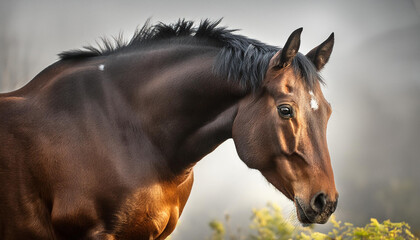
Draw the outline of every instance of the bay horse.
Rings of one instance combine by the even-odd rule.
[[[249,168],[259,170],[265,178],[295,204],[299,221],[303,223],[325,223],[336,208],[338,198],[326,140],[326,125],[332,110],[321,90],[322,79],[318,73],[328,61],[334,45],[334,35],[305,55],[298,52],[302,28],[295,30],[281,49],[238,34],[219,25],[220,21],[205,20],[196,26],[192,21],[181,20],[172,24],[145,24],[129,42],[104,40],[102,47],[96,48],[91,46],[58,54],[62,58],[44,70],[25,86],[18,90],[0,95],[0,239],[165,239],[174,229],[189,196],[193,182],[193,168],[196,163],[227,139],[233,138],[238,155]]]

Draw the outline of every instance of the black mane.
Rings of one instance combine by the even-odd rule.
[[[265,44],[257,40],[233,33],[238,30],[233,30],[218,26],[222,19],[212,22],[207,19],[201,22],[196,28],[193,21],[188,21],[181,19],[173,24],[165,24],[161,22],[155,25],[150,25],[149,19],[140,30],[137,30],[131,40],[127,42],[123,41],[122,35],[115,37],[111,40],[102,37],[102,44],[98,44],[98,47],[86,46],[82,49],[66,51],[59,54],[60,60],[76,59],[80,59],[99,56],[105,56],[126,51],[133,51],[149,44],[168,39],[180,38],[180,41],[186,41],[190,38],[212,42],[221,47],[214,66],[214,72],[220,76],[235,81],[239,81],[239,83],[252,89],[258,88],[265,76],[271,57],[281,48]],[[323,82],[311,61],[298,52],[292,63],[295,71],[310,88],[318,81]]]

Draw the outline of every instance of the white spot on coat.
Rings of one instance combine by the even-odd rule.
[[[98,68],[100,71],[104,71],[104,66],[105,68],[104,64],[102,64],[98,66]]]
[[[311,90],[309,93],[311,95],[311,99],[310,103],[311,107],[313,110],[317,110],[319,106],[314,94]]]

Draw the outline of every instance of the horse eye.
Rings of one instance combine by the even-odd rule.
[[[279,115],[284,118],[292,118],[293,116],[293,109],[290,105],[286,104],[282,104],[277,107]]]

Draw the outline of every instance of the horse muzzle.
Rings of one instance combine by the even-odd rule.
[[[333,201],[328,199],[327,195],[321,192],[314,195],[311,200],[309,204],[305,204],[303,200],[296,196],[295,195],[294,201],[296,208],[298,219],[302,224],[311,224],[315,223],[320,224],[325,224],[328,220],[332,213],[336,210],[338,202],[338,198]]]

